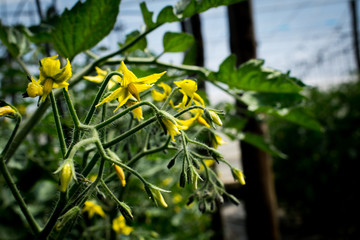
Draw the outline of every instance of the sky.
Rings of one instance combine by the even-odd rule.
[[[292,75],[301,79],[307,84],[315,86],[326,86],[349,80],[355,68],[349,7],[349,1],[345,0],[279,0],[275,1],[263,0],[252,0],[258,58],[265,59],[265,66],[285,71],[290,71]],[[218,7],[201,14],[202,27],[205,43],[205,65],[212,70],[217,70],[219,64],[230,54],[227,15],[227,7]],[[98,45],[118,46],[113,43],[124,39],[124,36],[132,30],[143,28],[143,23],[139,6],[140,0],[122,0],[117,26],[121,27],[121,32],[115,32]],[[26,25],[38,24],[39,19],[35,11],[35,1],[29,0],[0,0],[0,18],[4,24],[11,24],[22,23]],[[167,31],[180,31],[179,23],[170,23],[163,26],[152,33],[148,37],[148,48],[158,53],[162,52],[162,36]],[[149,9],[157,14],[163,6],[176,4],[177,0],[147,0],[147,4]],[[162,60],[180,63],[183,55],[170,53],[163,56]],[[72,0],[56,1],[58,11],[61,12],[65,7],[71,8],[76,1]],[[41,0],[42,6],[45,10],[52,0]],[[22,13],[18,16],[19,9]]]

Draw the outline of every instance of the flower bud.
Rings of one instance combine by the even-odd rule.
[[[123,169],[119,166],[118,165],[114,165],[114,169],[115,169],[117,175],[121,182],[123,187],[126,185],[126,181],[125,176]]]
[[[144,188],[147,189],[149,186],[150,192],[149,197],[151,194],[151,197],[157,206],[159,205],[165,208],[168,206],[163,197],[161,193],[161,191],[166,192],[171,192],[157,187],[153,185],[148,185],[148,186]]]
[[[65,192],[66,192],[68,186],[71,180],[72,176],[72,169],[70,163],[65,163],[61,171],[60,180],[60,191]]]
[[[60,172],[59,187],[61,192],[66,192],[68,186],[72,178],[75,180],[76,180],[75,170],[74,167],[73,160],[71,159],[66,159],[54,173],[56,173]]]
[[[234,179],[238,180],[241,185],[245,185],[246,184],[245,179],[245,177],[242,171],[238,169],[234,168],[233,167],[232,172]]]
[[[213,122],[219,126],[222,126],[222,122],[220,118],[216,112],[211,110],[209,110],[209,113],[211,117]]]

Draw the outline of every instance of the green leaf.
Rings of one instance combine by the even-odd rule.
[[[153,12],[151,12],[148,10],[145,2],[142,2],[140,5],[141,10],[143,18],[144,21],[146,25],[146,29],[148,30],[153,28],[157,25],[153,22],[152,18],[153,16]]]
[[[241,99],[248,107],[249,111],[262,111],[262,109],[279,109],[291,107],[298,105],[303,102],[306,98],[302,95],[297,93],[261,93],[248,91],[242,94]]]
[[[276,148],[274,145],[267,141],[262,136],[250,133],[246,132],[248,133],[242,133],[239,135],[239,139],[258,148],[271,155],[280,157],[281,158],[286,158],[286,155],[277,149]]]
[[[222,82],[226,84],[231,88],[241,90],[254,91],[258,92],[273,93],[297,93],[301,91],[302,87],[297,84],[294,80],[295,79],[288,76],[288,75],[276,70],[268,68],[263,68],[264,60],[250,60],[244,64],[240,65],[238,69],[235,66],[236,60],[235,56],[231,55],[227,59],[226,58],[220,66],[219,70],[216,75],[216,80]]]
[[[316,131],[322,132],[323,128],[320,123],[316,120],[312,113],[307,109],[302,107],[296,107],[294,108],[287,108],[279,110],[269,110],[267,113],[271,115],[297,124]]]
[[[39,25],[37,26],[33,26],[29,28],[28,28],[24,26],[23,25],[21,30],[26,36],[30,41],[36,44],[43,43],[47,43],[52,41],[51,35],[50,30],[51,32],[51,27],[47,25]]]
[[[72,59],[79,53],[93,47],[111,32],[116,21],[119,9],[120,0],[88,0],[83,3],[79,2],[70,10],[66,9],[60,17],[51,33],[53,44],[54,42],[54,47],[58,53],[64,57]]]
[[[10,53],[13,57],[19,57],[23,55],[30,50],[29,47],[29,43],[25,35],[21,33],[22,32],[17,29],[12,27],[3,26],[0,20],[0,39],[2,42],[7,48]]]
[[[191,0],[181,0],[176,4],[177,14],[182,14],[184,18],[193,16],[195,14],[203,12],[211,8],[216,8],[214,7],[229,5],[235,3],[243,1],[241,0]]]
[[[194,43],[194,38],[192,35],[185,33],[166,32],[163,39],[164,52],[182,52],[186,50],[191,47]]]
[[[127,53],[133,52],[138,49],[143,51],[147,46],[147,41],[145,37],[144,36],[141,40],[137,41],[134,45],[127,49]],[[121,47],[131,42],[135,39],[140,35],[140,32],[137,30],[134,31],[130,33],[126,36],[126,39],[124,44],[120,44]]]
[[[161,10],[157,18],[156,24],[160,25],[161,24],[168,22],[174,22],[179,21],[179,18],[176,16],[174,12],[174,8],[171,6],[167,6]]]

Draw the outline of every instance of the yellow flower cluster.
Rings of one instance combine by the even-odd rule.
[[[112,83],[108,85],[108,88],[112,88],[116,83],[121,83],[120,87],[115,90],[107,97],[102,100],[96,107],[116,99],[118,100],[118,105],[114,111],[116,111],[125,104],[129,106],[133,106],[136,102],[140,102],[140,98],[139,93],[140,93],[150,88],[161,76],[165,74],[165,72],[154,74],[141,78],[137,78],[134,73],[130,71],[122,61],[120,66],[117,71],[123,74],[123,77],[117,76],[112,77]],[[98,75],[94,77],[89,76],[85,76],[84,79],[98,83],[104,81],[107,72],[96,67],[96,70]],[[135,117],[139,120],[143,119],[141,107],[137,107],[133,112]]]
[[[181,110],[191,106],[193,103],[198,106],[205,107],[205,102],[197,92],[197,85],[196,81],[188,79],[183,80],[174,82],[175,85],[180,88],[179,90],[183,95],[182,99],[180,103],[176,105],[171,101],[169,101],[169,104],[172,108]],[[162,121],[166,128],[168,133],[174,142],[174,136],[180,134],[180,129],[185,130],[189,129],[195,122],[197,122],[209,128],[211,127],[208,122],[202,117],[203,111],[202,109],[193,109],[189,111],[194,115],[190,119],[184,120],[178,119],[171,117],[162,118]],[[164,83],[161,83],[157,85],[164,90],[164,92],[160,92],[154,89],[151,92],[152,96],[155,101],[166,101],[170,94],[172,89],[169,85]],[[214,123],[220,126],[222,125],[221,119],[219,117],[215,112],[210,110],[209,112],[212,119]],[[219,145],[226,144],[219,135],[215,135],[212,141],[215,148]]]
[[[70,63],[68,59],[66,59],[67,63],[62,69],[59,59],[57,59],[58,55],[49,57],[43,59],[39,61],[39,65],[40,75],[39,80],[35,80],[32,76],[31,81],[28,85],[26,92],[23,96],[26,97],[28,96],[33,98],[41,95],[41,100],[45,101],[46,97],[49,95],[53,88],[65,88],[67,91],[69,83],[65,82],[72,76],[72,72]]]
[[[125,104],[132,107],[136,102],[140,102],[140,98],[139,94],[153,86],[165,73],[165,72],[153,74],[142,78],[137,78],[134,73],[129,70],[122,60],[122,62],[117,70],[124,76],[122,77],[116,75],[112,77],[107,88],[112,89],[117,82],[121,85],[98,104],[97,107],[103,104],[116,99],[118,100],[118,104],[114,112]],[[175,136],[181,134],[180,130],[187,130],[196,122],[210,128],[210,124],[202,117],[204,111],[198,108],[190,110],[192,117],[186,120],[178,119],[167,113],[168,112],[161,111],[161,122],[173,141],[175,141]],[[196,81],[188,79],[183,80],[174,82],[182,96],[182,100],[176,106],[172,100],[168,101],[170,106],[175,109],[182,110],[194,104],[205,108],[205,103],[201,96],[197,93],[198,87]],[[158,84],[158,87],[163,88],[163,93],[155,89],[152,89],[151,94],[154,101],[162,102],[167,101],[173,89],[167,84],[163,82]],[[109,72],[96,67],[97,76],[85,76],[84,79],[101,84]],[[220,126],[222,125],[221,119],[219,117],[216,112],[209,110],[210,117],[214,123]],[[140,120],[144,117],[140,106],[132,111],[135,118]],[[226,143],[217,134],[212,141],[215,148],[219,145]]]

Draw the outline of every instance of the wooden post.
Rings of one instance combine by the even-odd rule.
[[[270,240],[276,240],[280,239],[276,210],[277,207],[273,176],[271,165],[271,159],[269,155],[247,143],[240,142],[242,157],[242,162],[247,183],[243,189],[243,194],[245,202],[246,218],[246,227],[248,239],[253,240],[263,239]],[[256,44],[254,34],[254,26],[252,16],[251,2],[250,0],[228,6],[228,13],[230,33],[230,42],[231,52],[237,56],[237,64],[239,65],[251,59],[256,57]],[[244,130],[245,131],[265,136],[266,132],[263,125],[254,118],[248,118],[248,122]],[[237,103],[238,109],[243,109],[247,107],[239,102]]]
[[[351,0],[350,3],[350,8],[352,24],[353,41],[355,56],[357,70],[358,75],[360,71],[360,61],[359,42],[358,34],[357,15],[357,7],[356,0]]]

